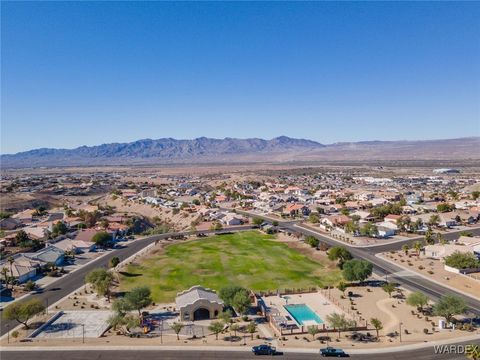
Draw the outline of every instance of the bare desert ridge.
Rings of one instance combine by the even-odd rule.
[[[203,137],[190,140],[180,140],[165,138],[155,140],[147,139],[126,143],[113,143],[94,146],[83,146],[72,149],[41,148],[14,154],[1,154],[1,163],[3,168],[18,168],[48,166],[81,166],[177,164],[196,162],[207,163],[294,162],[339,161],[404,160],[414,161],[419,160],[473,160],[480,159],[480,137],[470,137],[453,139],[431,140],[379,141],[345,142],[325,145],[311,140],[293,138],[282,136],[268,140],[256,138],[242,139],[232,138],[216,139]]]

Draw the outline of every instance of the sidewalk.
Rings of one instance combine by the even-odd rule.
[[[391,353],[430,348],[436,345],[443,345],[456,344],[466,342],[470,342],[475,343],[480,341],[480,334],[475,334],[467,336],[452,339],[439,341],[425,342],[392,347],[361,349],[348,349],[348,354],[368,354]],[[103,346],[79,345],[77,346],[54,347],[42,346],[14,346],[3,347],[1,351],[75,351],[79,350],[92,351],[119,351],[132,350],[132,346],[117,346],[107,345]],[[251,352],[251,346],[247,346],[239,345],[234,347],[224,346],[180,346],[157,345],[153,346],[135,346],[134,349],[138,351],[159,351],[163,350],[168,351],[220,351],[247,352]],[[316,348],[293,348],[289,347],[281,348],[276,348],[280,351],[287,353],[305,353],[318,354],[319,350],[322,346]]]
[[[478,300],[475,296],[459,289],[453,287],[449,285],[431,278],[431,277],[415,271],[412,271],[411,269],[404,266],[385,257],[380,253],[379,254],[375,254],[376,257],[381,259],[393,265],[394,265],[415,276],[421,277],[431,282],[432,282],[456,292],[473,299]]]

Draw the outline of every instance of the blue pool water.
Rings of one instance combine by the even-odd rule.
[[[322,324],[323,320],[308,306],[304,304],[294,304],[290,305],[285,305],[284,307],[288,312],[295,320],[298,324],[302,325],[306,322],[314,322],[318,324]]]

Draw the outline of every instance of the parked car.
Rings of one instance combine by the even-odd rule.
[[[275,355],[276,353],[276,348],[269,345],[258,345],[260,346],[256,346],[252,347],[252,352],[256,355]]]
[[[320,349],[320,352],[321,356],[326,357],[348,357],[348,353],[347,355],[342,349],[337,349],[332,347],[328,347],[326,348]]]

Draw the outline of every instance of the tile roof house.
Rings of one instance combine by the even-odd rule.
[[[180,317],[181,321],[191,321],[216,318],[222,311],[224,304],[215,291],[198,285],[177,294],[176,301],[176,310],[180,312]]]
[[[342,226],[349,222],[351,220],[348,216],[344,215],[331,215],[333,216],[328,216],[322,219],[321,222],[331,226],[338,226],[338,225]]]

